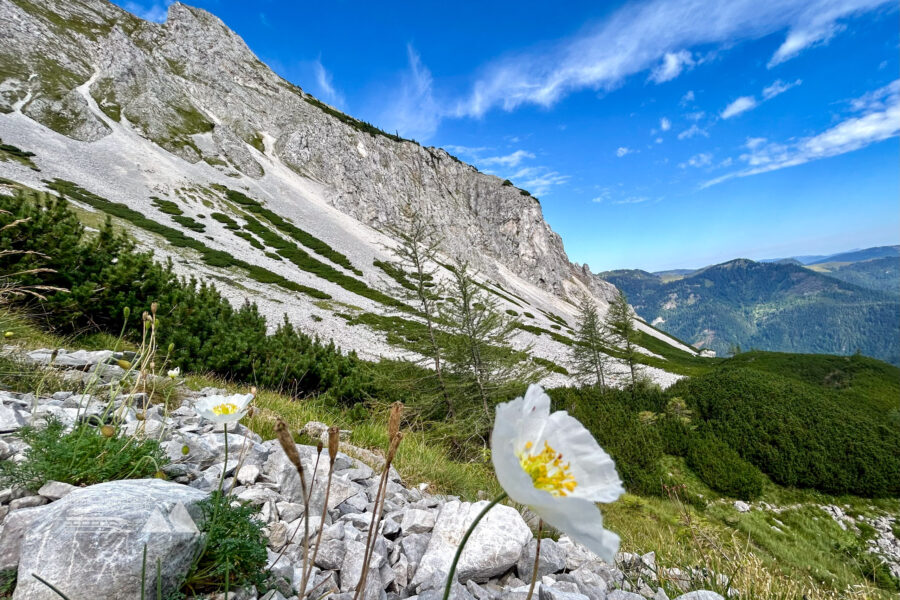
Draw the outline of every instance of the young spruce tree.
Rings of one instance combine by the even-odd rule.
[[[591,296],[586,293],[581,296],[576,319],[575,338],[576,344],[571,346],[571,357],[575,367],[575,373],[578,378],[587,384],[595,386],[602,390],[607,389],[606,376],[606,366],[609,358],[606,353],[610,345],[608,330],[605,323],[599,316],[596,304]]]
[[[426,325],[428,337],[425,352],[434,367],[441,394],[447,406],[448,415],[453,417],[454,407],[443,373],[443,353],[439,340],[439,332],[436,325],[438,314],[437,302],[440,298],[440,287],[435,278],[437,259],[442,241],[436,230],[430,221],[415,209],[409,208],[403,212],[407,225],[405,229],[393,228],[392,233],[398,244],[389,248],[395,258],[392,264],[400,284],[396,291],[396,295],[418,310]]]
[[[450,292],[450,299],[442,305],[441,316],[452,336],[445,360],[461,377],[471,382],[471,387],[481,402],[485,419],[489,423],[492,417],[493,399],[499,390],[512,381],[529,382],[538,376],[538,368],[529,361],[521,361],[528,350],[518,352],[510,348],[511,339],[516,329],[516,322],[499,310],[496,301],[480,289],[468,263],[457,259],[453,271],[454,276]]]
[[[617,296],[610,304],[604,323],[613,341],[624,355],[623,358],[629,367],[631,384],[632,396],[634,396],[637,382],[638,354],[636,342],[638,334],[625,293],[620,290]]]

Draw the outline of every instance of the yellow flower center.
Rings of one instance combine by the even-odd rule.
[[[217,415],[217,416],[230,415],[234,414],[238,412],[238,408],[235,404],[231,403],[222,403],[224,404],[217,405],[212,408],[213,413]]]
[[[531,477],[534,487],[548,492],[556,497],[565,496],[576,488],[577,482],[571,472],[569,463],[563,461],[563,454],[556,452],[545,440],[543,450],[538,453],[531,452],[534,445],[530,440],[525,446],[525,451],[517,455],[523,470]]]

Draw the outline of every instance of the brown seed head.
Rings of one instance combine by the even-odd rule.
[[[400,443],[403,437],[403,432],[398,432],[395,437],[391,439],[387,457],[386,468],[388,468],[390,464],[393,460],[395,456]]]
[[[388,426],[389,440],[393,440],[399,433],[401,417],[402,419],[403,406],[402,402],[397,401],[397,402],[392,403],[389,416]]]
[[[151,313],[155,316],[157,312],[158,307],[158,303],[156,302],[152,302],[150,307]]]
[[[278,440],[288,458],[294,466],[303,481],[304,478],[303,466],[294,441],[287,425],[283,420],[279,419],[276,426],[276,432]]]
[[[256,386],[251,386],[250,391],[250,392],[254,397],[257,395],[258,391]]]
[[[331,426],[328,430],[328,447],[330,463],[333,464],[336,459],[337,452],[338,454],[340,429],[336,426]]]
[[[116,434],[115,428],[111,425],[104,425],[99,429],[102,435],[107,438],[111,438]]]

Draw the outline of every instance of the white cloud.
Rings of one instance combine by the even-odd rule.
[[[695,101],[695,94],[693,90],[689,90],[681,97],[680,103],[682,106],[686,106]]]
[[[524,167],[509,177],[514,181],[521,182],[520,187],[528,190],[536,196],[542,196],[548,194],[552,187],[566,183],[570,177],[544,167],[539,166],[537,167]]]
[[[697,121],[701,120],[705,115],[705,111],[696,111],[687,113],[683,116],[688,120]]]
[[[523,159],[530,158],[535,158],[535,154],[522,150],[518,150],[508,155],[483,158],[478,161],[481,164],[490,165],[494,164],[509,167],[515,167],[519,165]]]
[[[614,204],[620,205],[631,204],[636,204],[645,202],[649,200],[649,198],[645,196],[633,196],[611,202]]]
[[[662,83],[678,77],[685,68],[690,68],[694,66],[695,62],[690,51],[682,50],[678,52],[667,52],[663,57],[662,63],[652,70],[649,79],[656,83]]]
[[[743,170],[734,172],[704,183],[702,187],[708,187],[736,177],[743,177],[773,171],[851,152],[881,141],[900,135],[900,79],[854,100],[850,104],[853,111],[863,114],[847,118],[836,125],[816,135],[785,143],[770,142],[764,138],[749,138],[745,145],[747,152],[739,157],[748,166]]]
[[[441,120],[442,112],[432,92],[433,82],[431,73],[422,63],[421,58],[412,46],[408,44],[407,51],[409,69],[400,79],[399,92],[384,111],[380,120],[386,130],[390,132],[397,131],[402,136],[425,141],[434,134]]]
[[[767,64],[771,68],[796,56],[802,51],[814,46],[828,43],[830,39],[845,27],[839,20],[876,8],[887,3],[880,0],[833,0],[820,2],[811,2],[805,7],[796,7],[800,10],[793,16],[790,29],[786,38]]]
[[[671,123],[669,119],[664,117],[660,119],[660,129],[663,131],[667,131],[672,128],[671,127]]]
[[[779,79],[763,89],[762,94],[764,100],[769,100],[802,83],[802,79],[798,79],[793,82],[787,83]]]
[[[659,137],[658,136],[655,140],[656,145],[657,144],[661,144],[663,142],[663,138]]]
[[[709,133],[704,129],[700,128],[696,123],[691,125],[691,127],[679,133],[677,137],[681,140],[692,138],[698,136],[709,137]]]
[[[738,98],[728,105],[720,114],[721,118],[728,119],[747,111],[755,108],[758,104],[755,98],[751,96],[744,96]]]
[[[334,87],[332,75],[325,68],[320,59],[317,59],[313,64],[314,74],[321,98],[328,103],[338,107],[344,106],[344,98]]]
[[[616,156],[620,158],[632,153],[636,152],[636,150],[631,149],[627,147],[619,147],[616,151]]]
[[[709,153],[699,153],[689,158],[687,162],[679,164],[679,167],[683,169],[689,166],[697,168],[711,165],[713,156]]]
[[[124,3],[123,8],[129,12],[142,19],[153,22],[162,23],[166,21],[168,8],[176,0],[165,0],[161,1],[146,2],[130,1]]]
[[[836,32],[843,18],[888,4],[890,0],[782,0],[778,2],[760,2],[756,0],[651,0],[646,2],[626,4],[603,21],[575,36],[539,50],[514,53],[489,63],[481,72],[467,97],[455,103],[447,112],[457,117],[470,116],[479,117],[497,107],[510,111],[524,104],[533,104],[548,107],[572,92],[584,89],[609,90],[616,88],[629,76],[650,69],[652,78],[664,78],[675,72],[676,67],[685,68],[684,55],[692,45],[732,45],[743,40],[760,38],[786,30],[790,32],[773,60],[786,60],[813,44],[823,42],[827,37],[820,32]]]
[[[492,149],[487,147],[471,147],[459,145],[446,145],[442,147],[451,154],[463,156],[476,157],[482,153]]]

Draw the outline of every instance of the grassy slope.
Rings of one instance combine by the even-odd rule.
[[[857,542],[855,536],[845,531],[815,506],[819,504],[839,504],[852,514],[871,514],[876,510],[900,514],[900,499],[871,500],[847,496],[837,498],[817,493],[768,485],[762,500],[777,506],[793,507],[777,515],[761,511],[739,514],[730,502],[705,486],[678,458],[666,457],[664,467],[693,494],[701,494],[709,504],[704,508],[683,505],[676,496],[670,498],[627,496],[603,508],[606,525],[622,537],[622,550],[643,553],[655,551],[660,567],[705,567],[731,576],[737,586],[749,591],[748,598],[795,598],[805,594],[811,600],[842,597],[889,598],[889,593],[869,587],[847,555]],[[500,491],[488,459],[458,463],[439,437],[419,427],[409,430],[399,450],[396,466],[408,485],[428,482],[431,492],[454,494],[468,500],[494,496]],[[351,443],[380,453],[387,443],[385,415],[330,407],[315,398],[297,399],[263,390],[255,400],[256,412],[245,423],[265,438],[272,438],[277,417],[284,419],[295,432],[309,420],[318,420],[352,430]],[[63,339],[44,333],[19,317],[0,312],[0,330],[14,332],[9,340],[25,348],[50,347],[110,347],[116,342],[110,338]],[[758,353],[735,358],[763,371],[783,372],[792,355]],[[209,385],[236,391],[247,391],[247,387],[203,375],[189,374],[185,385],[198,390]],[[795,376],[808,381],[818,380],[829,366],[816,365],[808,358]],[[881,377],[869,370],[853,382],[868,391],[881,389]],[[16,373],[0,373],[6,384]],[[667,583],[670,596],[677,595],[674,586]],[[705,582],[703,587],[715,589],[717,585]],[[842,593],[853,587],[858,593]],[[890,366],[884,374],[895,375]]]

